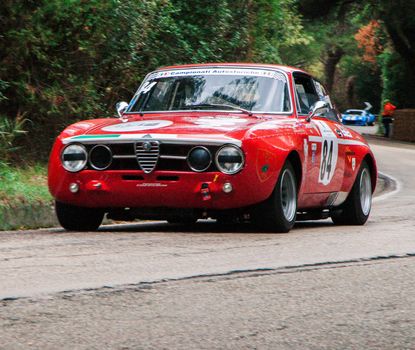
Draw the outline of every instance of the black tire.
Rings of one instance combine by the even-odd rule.
[[[197,218],[187,217],[173,217],[175,218],[170,218],[167,220],[169,224],[181,224],[192,225],[196,223],[198,219]]]
[[[216,220],[217,224],[222,225],[226,225],[235,224],[236,222],[236,218],[234,216],[230,215],[224,215],[216,218]]]
[[[90,208],[74,206],[60,202],[56,201],[55,204],[55,209],[58,220],[62,227],[67,230],[72,231],[94,231],[98,229],[102,222],[105,213],[102,209]]]
[[[364,161],[363,161],[357,175],[351,191],[346,200],[340,207],[332,212],[331,216],[333,223],[340,225],[361,225],[365,224],[370,214],[372,197],[371,175],[369,165]]]
[[[273,232],[280,233],[287,233],[294,226],[296,218],[297,206],[297,183],[296,174],[292,165],[288,160],[282,168],[277,182],[273,192],[269,198],[258,206],[254,214],[254,222],[261,227]]]

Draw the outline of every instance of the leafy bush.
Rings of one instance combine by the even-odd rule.
[[[410,69],[407,65],[402,64],[402,57],[395,52],[386,49],[379,57],[379,60],[382,72],[383,87],[382,96],[382,100],[386,99],[390,99],[394,105],[395,105],[399,108],[415,108],[415,101],[414,97],[415,85],[415,81],[411,77],[412,75]]]
[[[122,1],[114,0],[29,0],[25,1],[3,0],[0,9],[0,21],[2,28],[0,42],[0,110],[11,119],[24,113],[33,121],[25,144],[27,151],[34,150],[38,158],[40,149],[44,159],[53,140],[63,127],[77,120],[89,118],[110,116],[114,114],[114,104],[120,100],[128,100],[140,81],[146,73],[160,66],[187,63],[235,61],[260,61],[280,63],[280,50],[301,43],[305,43],[299,17],[295,15],[295,0],[252,1],[238,0],[126,0]]]
[[[18,149],[15,145],[15,141],[20,135],[27,133],[23,128],[27,120],[22,118],[18,118],[15,120],[11,120],[3,116],[0,116],[0,166],[7,164],[11,157],[12,153]]]

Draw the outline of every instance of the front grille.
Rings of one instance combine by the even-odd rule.
[[[105,144],[111,149],[113,156],[113,161],[107,170],[143,170],[144,173],[150,173],[155,170],[171,171],[180,172],[192,171],[187,162],[187,155],[194,146],[186,144],[172,144],[160,143],[155,140],[146,140],[134,143],[130,142],[123,143]],[[205,146],[211,153],[213,157],[221,146],[206,146],[202,144],[199,146]],[[212,162],[211,166],[205,172],[218,171],[214,162]],[[143,147],[145,142],[151,143],[148,151]],[[85,145],[88,151],[94,147],[92,143],[91,145]],[[88,169],[93,169],[90,165]]]
[[[142,142],[137,142],[135,145],[135,152],[137,159],[138,163],[143,171],[146,173],[151,173],[155,168],[160,154],[159,143],[158,141],[144,141]]]

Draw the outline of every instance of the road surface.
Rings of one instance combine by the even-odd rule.
[[[47,348],[90,349],[114,348],[123,349],[183,349],[194,348],[217,349],[229,348],[308,349],[380,349],[415,349],[415,147],[390,144],[386,146],[375,142],[372,146],[381,171],[395,178],[398,184],[396,190],[376,199],[369,222],[363,227],[336,227],[330,221],[298,223],[289,234],[269,234],[254,232],[244,226],[219,227],[211,223],[200,223],[191,227],[155,223],[109,226],[96,233],[68,233],[58,229],[0,233],[0,297],[3,303],[0,318],[0,349]]]

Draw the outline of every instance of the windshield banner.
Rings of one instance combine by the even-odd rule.
[[[155,72],[150,75],[148,79],[150,80],[169,77],[193,76],[204,75],[228,75],[251,76],[264,77],[276,79],[285,82],[286,80],[282,73],[271,70],[254,69],[234,68],[208,68],[202,69],[183,69],[164,71]]]

